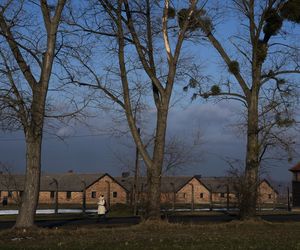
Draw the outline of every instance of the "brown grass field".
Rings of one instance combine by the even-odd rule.
[[[172,224],[164,222],[144,222],[138,225],[134,226],[119,228],[104,228],[98,225],[86,227],[76,228],[42,229],[38,228],[30,231],[18,231],[6,230],[0,231],[0,249],[128,249],[132,250],[139,249],[217,249],[281,249],[285,250],[294,249],[300,249],[300,223],[270,223],[262,221],[256,222],[236,222],[214,224],[212,223],[202,225]]]

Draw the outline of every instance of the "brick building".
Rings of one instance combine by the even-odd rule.
[[[100,193],[104,195],[109,204],[115,204],[117,203],[128,204],[132,201],[134,186],[134,177],[113,177],[106,173],[83,174],[71,172],[61,174],[50,174],[42,175],[41,179],[39,199],[39,204],[53,204],[56,202],[59,204],[96,204]],[[199,174],[194,176],[174,176],[162,177],[161,194],[161,200],[162,204],[177,205],[189,204],[196,205],[226,204],[235,205],[237,202],[238,195],[235,189],[233,179],[222,177],[201,177]],[[18,202],[23,190],[24,180],[24,175],[16,175],[0,174],[0,201],[7,199],[8,203],[14,203]],[[258,191],[259,195],[259,203],[263,204],[276,202],[277,196],[277,192],[267,180],[262,180],[259,185]],[[137,185],[137,199],[141,204],[146,200],[147,188],[146,177],[139,177]]]
[[[54,204],[56,201],[60,204],[81,204],[85,201],[85,204],[96,204],[100,194],[104,195],[109,204],[122,203],[127,203],[128,199],[128,191],[113,178],[108,174],[97,173],[91,174],[81,174],[70,172],[63,174],[52,174],[42,175],[41,179],[39,199],[39,204]],[[18,202],[19,198],[22,194],[24,183],[24,175],[14,175],[0,174],[0,200],[7,199],[8,203],[14,203]]]
[[[238,201],[238,196],[234,181],[232,178],[222,177],[201,177],[199,174],[194,176],[176,176],[162,177],[161,184],[161,200],[162,204],[183,205],[183,204],[206,205],[223,205],[229,203],[232,205],[236,205]],[[276,203],[277,201],[278,193],[266,179],[260,181],[258,188],[258,205]],[[147,190],[146,177],[141,177],[138,181],[138,198],[142,203],[145,198]],[[116,180],[124,186],[129,192],[130,196],[133,189],[134,181],[134,177],[116,177]]]

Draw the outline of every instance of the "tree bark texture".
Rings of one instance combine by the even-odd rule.
[[[123,101],[118,102],[124,109],[130,130],[136,145],[147,167],[147,192],[146,217],[150,219],[160,219],[160,200],[161,178],[164,155],[165,142],[167,125],[168,110],[176,73],[176,69],[182,45],[189,22],[188,18],[185,22],[184,28],[180,31],[178,37],[173,55],[170,47],[168,36],[168,17],[169,1],[166,0],[162,20],[162,30],[164,42],[164,46],[167,54],[168,66],[168,72],[165,84],[157,75],[154,58],[153,36],[152,32],[151,1],[146,0],[146,16],[145,27],[147,40],[146,43],[147,51],[146,55],[143,45],[143,39],[139,34],[139,24],[135,24],[137,21],[128,0],[119,0],[117,8],[113,7],[110,2],[106,0],[102,0],[101,3],[117,27],[118,51],[119,66],[123,92]],[[157,114],[155,135],[153,152],[147,150],[138,131],[136,120],[133,114],[131,90],[127,77],[126,58],[124,27],[129,31],[134,47],[144,71],[151,82],[153,93],[153,100],[155,104]],[[190,7],[189,18],[195,8],[197,1],[193,0]],[[126,13],[126,19],[123,13],[124,9]]]
[[[41,165],[41,152],[45,110],[46,100],[55,54],[56,46],[57,31],[61,18],[61,16],[66,0],[58,0],[53,16],[50,15],[50,8],[46,0],[41,0],[41,10],[47,36],[46,47],[43,57],[39,63],[41,71],[38,81],[36,78],[30,68],[29,62],[27,62],[25,57],[23,57],[20,47],[5,19],[3,13],[0,14],[0,28],[6,35],[5,37],[12,53],[23,75],[31,89],[31,107],[28,111],[18,114],[26,117],[22,123],[26,140],[26,171],[25,176],[24,191],[21,199],[21,203],[18,216],[14,228],[28,228],[34,226],[34,218],[39,196]]]
[[[34,136],[31,134],[26,137],[26,166],[25,181],[26,185],[24,187],[24,191],[21,198],[22,199],[21,206],[19,209],[19,213],[16,221],[15,228],[26,228],[34,226],[34,218],[36,209],[38,202],[40,184],[41,162],[41,155],[42,137],[41,133],[39,136]]]
[[[43,133],[44,117],[47,89],[43,88],[39,85],[35,85],[36,88],[33,94],[33,99],[31,109],[31,120],[27,127],[24,128],[26,141],[26,168],[25,177],[24,190],[23,194],[21,198],[21,204],[17,218],[15,228],[23,228],[32,227],[34,224],[34,218],[36,209],[38,204],[40,185],[41,163],[42,137]]]
[[[242,192],[240,212],[240,219],[253,219],[256,215],[257,195],[257,191],[259,179],[258,177],[259,171],[259,156],[258,119],[258,94],[252,91],[251,96],[251,101],[247,104],[249,104],[247,121],[247,146],[245,167],[244,186]]]
[[[147,204],[147,213],[146,215],[148,219],[160,219],[160,205],[161,183],[161,178],[164,156],[165,140],[167,124],[168,106],[165,107],[158,109],[157,115],[157,119],[156,132],[153,156],[153,161],[151,165],[147,166],[148,203]]]

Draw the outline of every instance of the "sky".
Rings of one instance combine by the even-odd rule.
[[[240,106],[233,103],[219,103],[208,102],[200,103],[195,102],[185,107],[175,107],[171,109],[168,126],[168,133],[176,136],[187,145],[191,145],[193,135],[200,133],[200,145],[194,150],[194,154],[200,155],[198,162],[186,163],[182,165],[170,174],[182,175],[190,175],[199,174],[203,176],[223,176],[227,174],[229,166],[226,160],[239,160],[243,162],[245,155],[245,141],[239,130],[235,126],[236,121],[239,116],[240,110]],[[111,126],[115,126],[115,124],[105,121],[105,117],[99,120],[95,119],[92,129],[81,124],[69,126],[62,126],[51,132],[64,137],[64,141],[48,134],[44,135],[42,159],[42,172],[47,173],[60,173],[72,170],[76,172],[84,172],[88,173],[105,172],[115,176],[120,176],[122,172],[130,171],[129,164],[132,168],[135,157],[135,149],[129,135],[127,136],[115,136],[104,131]],[[15,172],[22,173],[25,169],[25,147],[22,132],[12,133],[8,133],[0,132],[0,158],[2,163],[6,163]],[[289,163],[285,161],[267,169],[267,176],[275,180],[286,181],[291,180],[291,175],[288,170],[295,162]],[[96,131],[95,127],[102,128]]]
[[[191,92],[189,92],[182,105],[176,105],[171,108],[168,123],[168,135],[177,137],[188,145],[192,144],[194,134],[201,133],[200,146],[196,148],[194,154],[200,155],[198,162],[184,164],[173,173],[179,175],[190,175],[199,174],[203,176],[225,176],[229,168],[227,160],[239,160],[243,163],[245,156],[245,149],[246,145],[245,138],[235,125],[240,119],[242,111],[240,103],[228,102],[198,101],[190,102]],[[109,115],[103,114],[97,118],[88,120],[89,127],[79,123],[61,125],[46,131],[44,136],[42,156],[42,171],[56,173],[66,172],[70,170],[77,172],[106,172],[114,176],[120,176],[122,172],[128,171],[128,167],[133,165],[135,154],[135,149],[130,136],[115,136],[106,131],[116,126]],[[14,172],[25,172],[25,145],[22,131],[13,133],[0,131],[0,162],[9,165]],[[199,51],[192,42],[186,50],[193,54],[198,53],[205,58],[206,69],[212,74],[219,75],[222,67],[218,55],[207,45],[204,51]],[[291,179],[291,173],[287,170],[300,160],[296,158],[291,162],[285,161],[268,166],[266,170],[269,177],[276,180],[287,181]],[[219,24],[220,29],[227,37],[238,30],[232,26],[232,19],[228,22]],[[220,37],[223,41],[230,43],[226,37]],[[64,140],[59,139],[55,134],[61,136]],[[152,120],[150,111],[149,119]]]

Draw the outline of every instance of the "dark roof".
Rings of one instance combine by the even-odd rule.
[[[161,192],[164,193],[177,192],[183,187],[191,180],[194,178],[198,179],[201,183],[203,179],[199,180],[196,176],[165,176],[161,178]],[[134,177],[125,177],[127,178],[121,177],[116,177],[115,179],[121,184],[125,186],[128,191],[132,190],[134,179]],[[139,177],[138,182],[138,190],[142,190],[142,188],[145,192],[147,189],[147,178],[145,177]]]
[[[193,176],[170,176],[168,177],[163,177],[162,179],[161,190],[166,193],[171,192],[178,191],[183,187],[192,179],[193,179]],[[174,189],[173,187],[174,185]]]
[[[201,183],[210,191],[214,193],[227,193],[227,185],[229,188],[229,193],[236,193],[236,187],[235,189],[236,182],[233,178],[227,177],[202,177],[198,175],[194,176],[170,176],[162,177],[161,182],[161,192],[164,193],[177,192],[183,187],[191,180],[195,178]],[[134,177],[115,177],[115,179],[129,191],[131,191],[133,186]],[[138,184],[138,190],[147,191],[147,177],[139,177]],[[266,179],[262,179],[261,182],[266,181],[271,188],[274,186]],[[174,185],[174,190],[172,189]]]
[[[226,193],[227,191],[227,187],[229,188],[229,192],[231,193],[235,193],[236,191],[237,179],[236,179],[232,177],[201,177],[195,176],[207,189],[214,193]],[[277,186],[272,182],[266,179],[262,179],[261,178],[260,183],[265,182],[276,192],[278,193],[278,191],[273,187]]]
[[[41,176],[40,191],[55,191],[56,187],[55,180],[58,184],[58,191],[82,191],[86,185],[86,188],[104,176],[106,174],[100,173],[87,174],[69,173],[63,174],[46,174]],[[23,190],[24,186],[24,181],[25,175],[4,174],[0,174],[0,190]]]
[[[297,163],[297,164],[290,169],[288,170],[292,172],[300,171],[300,162]]]
[[[214,193],[223,193],[227,192],[227,185],[229,185],[229,188],[230,192],[233,192],[234,188],[234,184],[232,180],[231,182],[231,178],[225,177],[200,177],[196,176],[197,179],[209,190]]]
[[[161,192],[165,193],[177,191],[183,187],[187,182],[193,178],[193,176],[169,176],[165,177],[162,177],[161,182]],[[115,177],[115,179],[129,191],[133,188],[134,177],[125,177],[127,178],[121,177]],[[140,190],[146,191],[147,189],[147,178],[145,177],[139,177],[138,182],[138,190],[142,191]]]
[[[6,190],[13,191],[15,190],[22,191],[24,186],[24,175],[16,174],[0,174],[0,190]]]
[[[56,189],[55,180],[57,180],[58,184],[58,190],[61,191],[82,191],[84,188],[89,186],[104,176],[106,174],[100,173],[87,174],[71,173],[66,173],[64,174],[52,174],[42,175],[41,180],[40,190],[43,191],[55,191]]]
[[[283,181],[271,180],[263,179],[266,180],[269,184],[275,191],[278,195],[283,196],[287,196],[288,189],[288,187],[291,193],[292,191],[292,182],[288,181]]]
[[[43,174],[41,177],[40,191],[56,191],[55,179],[58,183],[58,191],[82,191],[84,187],[88,187],[106,175],[110,175],[101,173],[86,174],[73,173],[56,174]],[[161,192],[164,193],[178,192],[183,187],[191,180],[195,178],[201,183],[210,191],[214,193],[227,193],[227,184],[229,187],[229,191],[234,193],[234,179],[227,177],[202,177],[199,175],[194,176],[170,176],[162,177],[161,188]],[[24,184],[24,175],[16,175],[0,174],[0,190],[23,190]],[[132,190],[134,179],[134,177],[114,177],[109,176],[128,191]],[[147,191],[147,177],[139,177],[138,182],[138,190]],[[272,185],[266,180],[271,187],[276,185]]]
[[[134,181],[134,177],[114,177],[115,180],[127,190],[130,191],[132,190]],[[142,190],[141,189],[145,190],[144,188],[146,187],[147,179],[146,177],[139,177],[138,180],[138,190]]]

